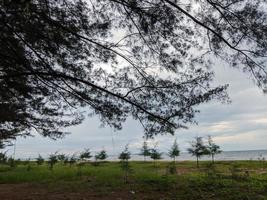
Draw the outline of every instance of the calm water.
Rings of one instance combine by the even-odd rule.
[[[267,150],[250,150],[248,151],[228,151],[222,152],[222,153],[215,156],[215,159],[218,160],[254,160],[263,159],[267,160]],[[179,157],[177,157],[177,160],[183,161],[184,160],[195,160],[195,157],[193,157],[189,154],[184,152],[183,151]],[[133,154],[131,160],[143,160],[143,157],[135,154]],[[170,160],[170,159],[165,152],[163,155],[163,160]],[[109,155],[109,160],[118,160],[116,156]],[[210,160],[210,157],[206,156],[205,156],[200,159],[202,160]]]

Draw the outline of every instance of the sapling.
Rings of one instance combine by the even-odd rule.
[[[71,166],[76,163],[78,159],[77,158],[75,154],[73,154],[68,160],[70,166]]]
[[[159,152],[156,148],[156,146],[153,146],[155,147],[150,150],[150,156],[152,160],[153,158],[154,162],[154,167],[156,170],[156,161],[162,159],[162,153]]]
[[[81,159],[79,160],[86,161],[88,160],[92,157],[90,149],[86,149],[82,152],[81,153],[79,157]]]
[[[176,162],[176,157],[180,155],[180,151],[177,143],[177,139],[176,138],[171,148],[168,153],[168,154],[171,159],[172,157],[175,164]]]
[[[55,154],[50,154],[48,159],[49,169],[52,170],[53,170],[54,165],[58,162],[58,158],[57,153],[53,153]]]
[[[60,162],[64,162],[65,158],[66,160],[66,155],[62,153],[63,154],[58,154],[57,156],[57,160]]]
[[[203,155],[207,155],[208,153],[207,147],[204,145],[202,137],[196,137],[194,141],[191,142],[191,148],[188,148],[188,151],[191,155],[196,157],[197,161],[197,166],[199,169],[199,158],[203,156]]]
[[[36,161],[37,165],[42,165],[44,162],[44,158],[39,154],[37,158],[36,157]]]
[[[95,155],[95,160],[98,161],[99,160],[103,161],[108,157],[106,152],[107,151],[103,150],[99,152]]]
[[[144,156],[144,161],[146,161],[146,157],[150,156],[150,149],[149,149],[146,141],[145,140],[141,149],[140,155],[143,156]]]
[[[119,156],[120,162],[121,167],[124,172],[124,182],[127,183],[128,183],[128,181],[129,173],[131,172],[131,168],[129,164],[129,159],[131,158],[131,154],[128,149],[128,145],[126,145],[124,150],[121,152]]]
[[[212,139],[211,136],[208,136],[208,143],[207,147],[208,153],[212,158],[212,163],[214,163],[214,158],[216,154],[220,154],[222,151],[220,148],[220,146],[216,145]]]

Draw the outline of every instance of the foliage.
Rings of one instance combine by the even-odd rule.
[[[128,161],[131,157],[131,153],[129,152],[128,145],[126,145],[125,148],[120,154],[118,158],[122,161]]]
[[[216,154],[220,154],[222,151],[221,149],[220,151],[220,146],[216,145],[212,139],[211,136],[208,136],[208,144],[207,148],[208,154],[212,157],[212,161],[214,164],[214,157]]]
[[[106,159],[107,159],[108,156],[105,150],[103,150],[101,151],[97,153],[96,152],[95,159],[96,161],[101,160],[102,161]]]
[[[150,157],[154,160],[158,160],[162,159],[161,155],[162,157],[162,153],[158,152],[158,150],[154,148],[150,150],[152,151],[151,152]]]
[[[144,156],[144,161],[146,161],[146,157],[150,156],[150,148],[149,150],[146,140],[145,142],[144,140],[143,145],[141,149],[140,155]]]
[[[120,130],[127,118],[132,116],[143,124],[146,136],[150,137],[157,134],[172,133],[179,128],[184,128],[195,120],[196,106],[214,99],[229,101],[226,92],[227,85],[217,85],[212,81],[214,77],[211,67],[216,59],[224,60],[230,66],[236,67],[249,74],[258,86],[265,91],[267,82],[266,61],[267,46],[266,23],[266,1],[258,0],[225,0],[189,1],[185,4],[170,0],[106,0],[100,1],[96,0],[86,1],[58,0],[34,1],[36,0],[19,1],[2,0],[0,4],[1,29],[0,40],[0,86],[1,140],[13,139],[20,135],[28,135],[33,128],[43,135],[55,138],[62,137],[65,133],[62,128],[81,123],[85,115],[79,108],[86,106],[89,113],[99,115],[102,122]]]
[[[128,183],[128,180],[129,174],[132,170],[129,163],[129,159],[131,158],[131,154],[128,149],[128,145],[126,145],[124,150],[121,152],[119,156],[121,169],[124,171],[124,182],[127,183]]]
[[[52,170],[53,170],[54,165],[58,162],[58,157],[57,152],[53,154],[50,154],[48,159],[49,169]]]
[[[85,149],[80,155],[80,159],[83,160],[89,160],[92,156],[90,150],[91,149]]]
[[[155,147],[150,150],[150,156],[152,160],[153,158],[154,162],[154,168],[156,168],[156,160],[158,160],[162,159],[162,153],[159,152],[156,148],[156,146],[153,146]]]
[[[69,159],[68,161],[70,165],[71,166],[76,163],[78,159],[76,155],[74,153]]]
[[[197,159],[197,165],[199,168],[199,157],[200,159],[203,155],[207,155],[209,153],[206,146],[204,145],[203,138],[201,137],[196,137],[194,142],[193,140],[191,143],[191,148],[188,148],[188,151],[191,155],[196,157]]]
[[[177,139],[176,138],[168,154],[170,157],[174,159],[175,162],[176,157],[180,155],[180,151],[177,143]]]
[[[44,162],[44,158],[39,154],[37,158],[36,157],[36,161],[37,165],[42,165]]]
[[[6,152],[0,152],[0,163],[5,163],[6,162],[8,158],[7,157]]]
[[[64,162],[65,158],[66,160],[66,155],[64,154],[57,154],[57,160],[60,162]]]

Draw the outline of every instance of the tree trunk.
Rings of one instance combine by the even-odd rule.
[[[214,154],[212,154],[212,163],[214,163]]]
[[[197,155],[197,168],[199,168],[199,159]]]

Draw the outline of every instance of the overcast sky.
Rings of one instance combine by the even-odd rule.
[[[232,69],[225,65],[220,64],[215,66],[216,76],[216,82],[223,84],[228,83],[230,84],[228,92],[232,101],[232,104],[223,104],[214,101],[198,107],[201,111],[197,116],[199,124],[190,126],[188,130],[177,130],[175,136],[167,135],[163,136],[159,136],[149,142],[150,146],[158,141],[158,146],[161,150],[166,152],[177,136],[180,149],[184,152],[189,145],[189,142],[196,136],[201,136],[205,137],[209,135],[213,136],[215,141],[219,144],[224,151],[237,150],[250,150],[267,149],[267,96],[258,88],[254,84],[249,78],[247,74],[242,73],[235,69]],[[108,127],[100,128],[100,123],[97,117],[92,117],[85,120],[81,125],[67,129],[73,134],[68,135],[63,139],[55,141],[50,139],[37,136],[33,138],[18,139],[16,143],[16,157],[29,158],[35,158],[39,153],[45,156],[53,152],[58,151],[66,153],[72,153],[80,151],[85,148],[89,148],[94,152],[104,148],[111,154],[115,154],[122,150],[128,142],[132,152],[138,152],[143,140],[143,134],[141,126],[136,121],[129,119],[124,125],[123,130],[115,132]],[[9,147],[9,154],[12,154],[14,149],[13,147]]]

